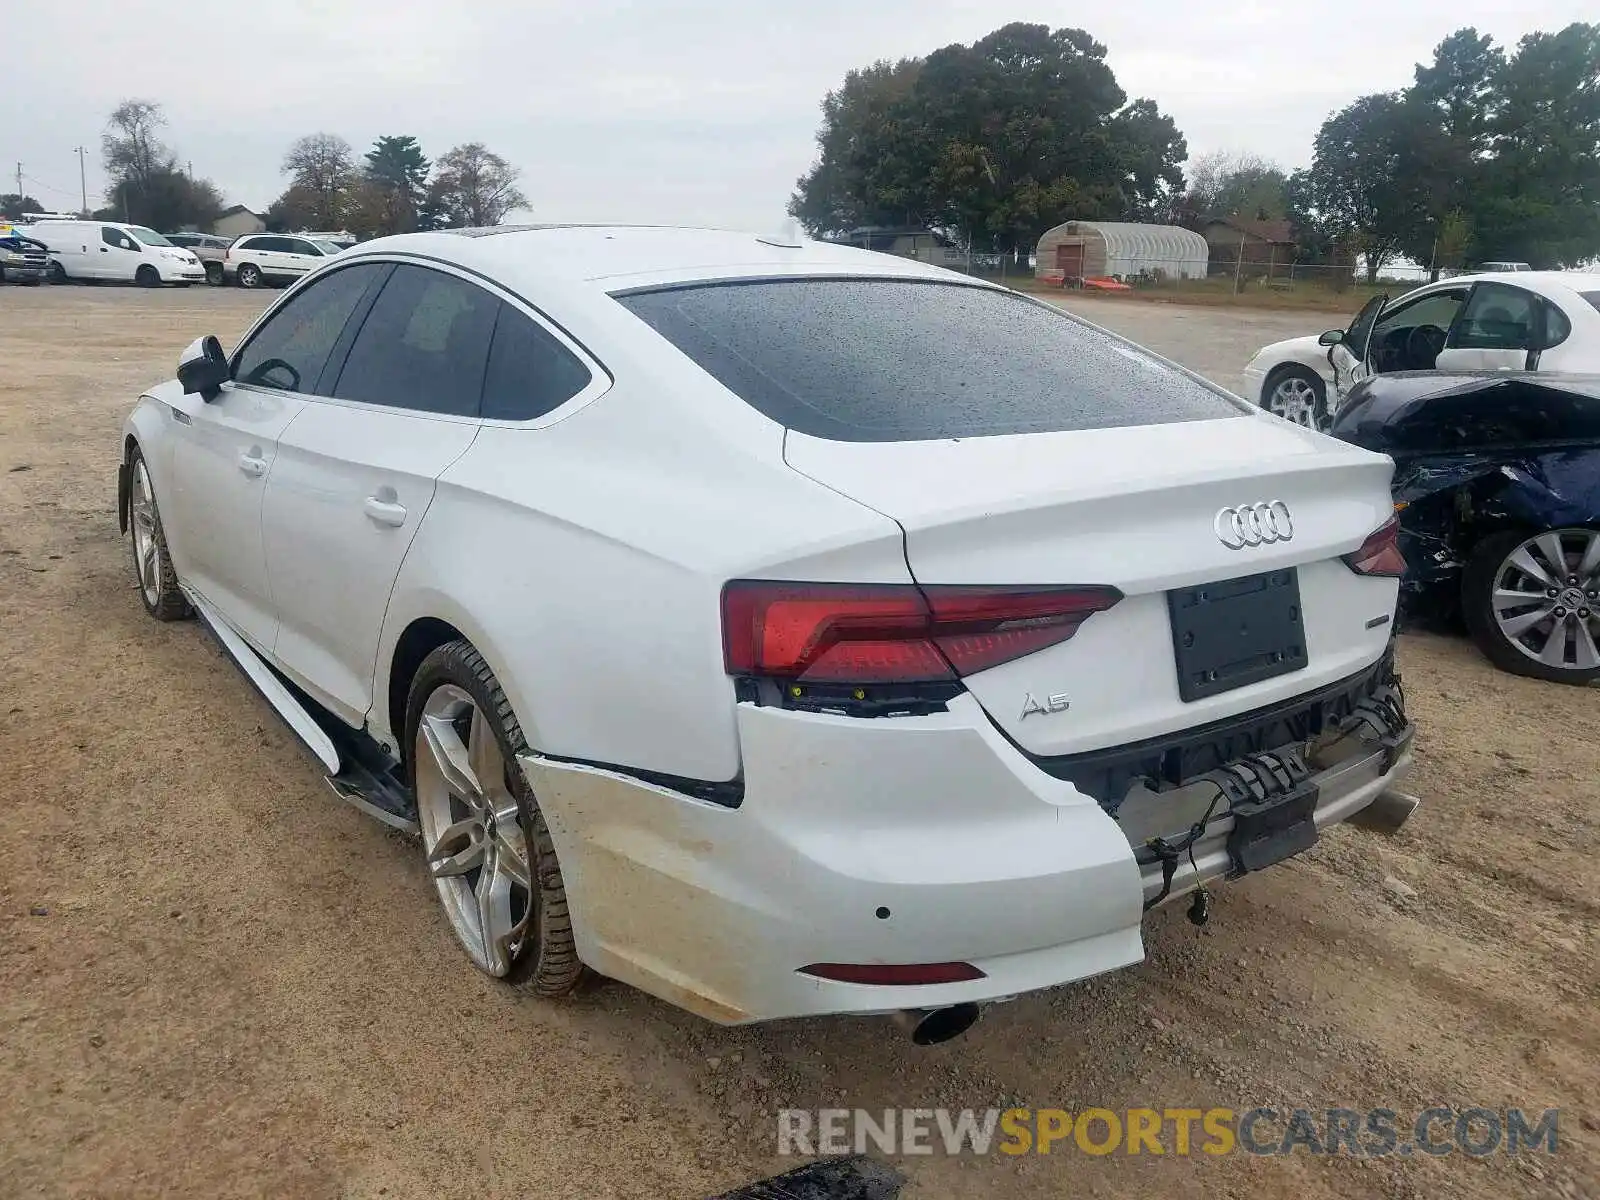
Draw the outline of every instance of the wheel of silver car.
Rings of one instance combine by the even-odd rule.
[[[258,267],[251,263],[244,263],[238,269],[236,276],[237,283],[241,288],[252,289],[259,287],[262,281],[262,277]]]
[[[212,286],[222,286],[224,282],[223,268],[221,263],[212,261],[205,264],[205,270],[207,283]]]
[[[412,685],[408,713],[410,763],[426,864],[453,932],[475,965],[491,976],[524,981],[539,994],[556,995],[572,990],[584,973],[575,950],[562,877],[549,831],[515,757],[527,749],[518,723],[493,674],[476,650],[464,641],[441,646],[423,662]]]
[[[132,542],[134,570],[142,601],[147,611],[158,620],[170,621],[189,616],[189,606],[178,585],[177,576],[172,564],[148,470],[141,452],[135,447],[130,457],[128,511]]]
[[[1311,372],[1301,367],[1285,367],[1270,376],[1264,391],[1263,407],[1280,417],[1309,428],[1325,430],[1329,424],[1324,381]]]
[[[1568,526],[1532,534],[1517,530],[1492,536],[1477,545],[1463,575],[1463,611],[1475,639],[1493,663],[1510,672],[1558,682],[1584,684],[1600,677],[1600,530]]]

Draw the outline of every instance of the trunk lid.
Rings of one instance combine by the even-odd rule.
[[[918,584],[1020,585],[1109,584],[1125,594],[1117,606],[1091,616],[1070,640],[968,677],[964,684],[1002,730],[1026,751],[1042,756],[1082,753],[1180,731],[1301,694],[1353,673],[1382,655],[1398,586],[1393,579],[1359,577],[1340,560],[1392,515],[1389,460],[1265,415],[1151,425],[959,439],[888,442],[836,442],[789,431],[784,454],[793,469],[898,521],[905,532],[908,565]],[[1201,655],[1227,637],[1258,638],[1293,605],[1304,632],[1301,662],[1263,679],[1247,674],[1202,687],[1180,687],[1179,658],[1175,638],[1169,592],[1191,604],[1202,585],[1267,574],[1299,591],[1299,604],[1286,590],[1275,614],[1248,607],[1217,609],[1230,629],[1202,633]],[[1232,549],[1218,535],[1218,511],[1282,501],[1293,520],[1291,538]]]

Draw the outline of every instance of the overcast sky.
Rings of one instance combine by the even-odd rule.
[[[9,54],[0,94],[0,135],[7,192],[21,159],[25,190],[53,209],[78,207],[78,144],[87,146],[90,207],[104,203],[99,144],[106,115],[123,97],[153,98],[166,108],[168,142],[230,200],[262,210],[286,185],[279,169],[286,146],[300,134],[321,130],[343,135],[360,153],[380,134],[412,134],[432,158],[461,141],[482,140],[522,169],[524,190],[539,220],[703,223],[764,230],[778,225],[795,180],[812,161],[821,98],[853,67],[971,41],[1012,20],[1083,27],[1109,48],[1109,62],[1129,97],[1149,96],[1177,121],[1193,156],[1216,149],[1251,150],[1291,167],[1304,165],[1321,119],[1359,94],[1402,87],[1445,34],[1470,24],[1508,46],[1524,33],[1596,17],[1595,0],[1524,0],[1516,17],[1502,0],[1310,0],[1301,4],[1132,0],[1091,5],[1030,0],[573,0],[428,0],[282,0],[265,6],[236,0],[150,0],[133,7],[109,0],[29,4],[9,32],[42,52]]]

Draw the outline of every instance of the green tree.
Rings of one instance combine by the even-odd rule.
[[[1286,190],[1289,178],[1277,164],[1250,153],[1218,151],[1196,158],[1188,168],[1188,188],[1175,207],[1181,224],[1197,225],[1205,220],[1233,216],[1262,220],[1283,218],[1288,215]]]
[[[1525,260],[1537,266],[1576,266],[1600,255],[1600,25],[1575,23],[1556,33],[1535,33],[1524,36],[1496,75],[1496,106],[1488,122],[1489,155],[1474,211],[1478,248],[1485,257]]]
[[[371,236],[408,232],[418,228],[418,212],[425,200],[430,163],[413,136],[381,136],[366,154],[362,182],[354,189],[352,227],[357,232]]]
[[[1362,257],[1368,283],[1374,283],[1384,263],[1393,257],[1415,217],[1416,196],[1413,180],[1401,176],[1402,149],[1407,128],[1404,101],[1395,94],[1366,95],[1326,119],[1315,138],[1311,167],[1290,181],[1295,203],[1294,224],[1301,229],[1312,228],[1331,245]]]
[[[815,235],[838,234],[858,225],[915,223],[954,232],[961,240],[1001,251],[1029,247],[1045,229],[1070,217],[1133,218],[1164,210],[1181,184],[1185,142],[1173,122],[1149,100],[1128,101],[1105,60],[1106,48],[1083,31],[1014,22],[969,45],[949,45],[924,58],[880,63],[851,73],[824,101],[816,164],[798,182],[788,210]]]
[[[41,212],[47,210],[31,195],[8,193],[0,195],[0,217],[13,221],[20,221],[24,212]]]

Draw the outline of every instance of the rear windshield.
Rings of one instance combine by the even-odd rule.
[[[1589,292],[1581,293],[1582,297],[1593,307],[1600,312],[1600,291]]]
[[[674,287],[620,294],[618,300],[735,394],[772,420],[809,435],[840,441],[899,441],[1077,430],[1213,419],[1242,415],[1242,408],[1226,396],[1137,348],[1044,305],[1004,291],[965,285],[877,279],[789,279]]]

